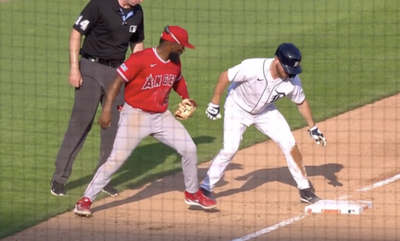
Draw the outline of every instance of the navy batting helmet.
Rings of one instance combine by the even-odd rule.
[[[285,72],[290,75],[296,75],[301,73],[302,71],[300,64],[302,56],[299,50],[294,44],[290,43],[281,43],[283,44],[279,45],[277,49],[275,54],[279,60]]]

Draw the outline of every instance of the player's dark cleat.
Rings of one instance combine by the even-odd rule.
[[[111,196],[118,196],[119,194],[119,192],[110,184],[108,184],[101,190],[105,193]]]
[[[51,193],[56,196],[62,196],[66,195],[65,187],[64,184],[58,182],[54,180],[52,180],[51,183]]]
[[[199,206],[203,208],[204,209],[212,209],[216,207],[217,206],[217,202],[214,200],[204,195],[200,189],[195,193],[193,193],[193,194],[186,191],[185,190],[184,196],[185,194],[185,203],[189,205]]]
[[[312,189],[313,188],[306,188],[308,189],[299,190],[300,198],[301,202],[306,203],[312,204],[317,202],[321,200],[322,199],[315,195]]]
[[[90,207],[92,203],[89,198],[83,197],[83,198],[79,200],[76,204],[74,209],[74,213],[79,216],[86,217],[91,217],[92,215],[92,211],[91,213]]]
[[[215,200],[215,199],[212,194],[213,193],[203,188],[200,188],[201,192],[207,197],[211,199]]]

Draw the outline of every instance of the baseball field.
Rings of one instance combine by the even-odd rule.
[[[143,141],[120,171],[113,177],[112,182],[122,193],[117,199],[101,194],[94,204],[94,216],[90,219],[75,217],[70,211],[83,193],[92,177],[99,153],[99,125],[94,125],[74,165],[73,174],[67,185],[68,196],[58,198],[50,194],[50,179],[54,170],[54,161],[67,126],[73,102],[73,90],[68,83],[68,43],[71,26],[87,1],[58,0],[0,1],[0,140],[0,238],[7,240],[130,240],[292,240],[399,240],[398,223],[400,212],[396,207],[399,201],[397,183],[400,167],[396,162],[400,153],[400,115],[399,53],[400,31],[400,1],[396,0],[283,0],[279,1],[265,0],[240,1],[236,0],[144,0],[146,39],[146,47],[155,46],[165,25],[180,25],[188,30],[190,42],[197,47],[193,50],[187,50],[182,57],[184,75],[187,81],[190,95],[200,105],[193,117],[183,122],[197,145],[199,158],[199,178],[203,179],[210,160],[222,146],[222,121],[210,121],[204,113],[220,72],[250,57],[273,57],[276,47],[283,42],[294,42],[303,53],[301,81],[319,127],[327,137],[328,144],[325,149],[318,146],[306,135],[305,124],[293,103],[285,99],[276,104],[285,117],[293,130],[304,158],[304,163],[320,197],[330,199],[347,197],[372,200],[374,206],[360,215],[303,215],[305,205],[299,202],[295,184],[288,172],[283,156],[275,145],[253,127],[248,129],[241,144],[242,151],[236,156],[221,183],[215,191],[219,202],[218,210],[211,212],[188,209],[183,200],[183,181],[179,155],[173,150],[149,137]],[[171,95],[170,109],[179,102],[178,95]],[[367,192],[358,190],[372,186]]]

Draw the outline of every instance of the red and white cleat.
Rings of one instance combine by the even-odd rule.
[[[185,192],[185,203],[189,205],[193,205],[202,207],[204,209],[212,209],[216,207],[217,206],[217,202],[215,200],[204,195],[200,189],[195,193],[193,193],[193,194],[186,191]]]
[[[90,217],[92,216],[92,213],[90,209],[92,203],[89,198],[84,197],[78,201],[75,206],[74,213],[79,216]]]

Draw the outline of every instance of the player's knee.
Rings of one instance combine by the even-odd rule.
[[[239,146],[233,145],[235,146],[231,145],[233,146],[223,146],[225,147],[221,150],[220,155],[228,159],[232,159],[236,154],[239,148]]]
[[[124,158],[118,158],[118,157],[114,155],[110,155],[106,162],[103,164],[103,168],[102,170],[107,172],[108,173],[112,174],[116,172],[116,171],[120,169],[125,162],[127,158],[123,159]]]
[[[107,162],[121,163],[126,161],[130,154],[128,152],[124,151],[113,150],[110,155],[108,159],[107,158]]]
[[[193,155],[197,156],[197,148],[196,144],[192,141],[193,142],[186,142],[184,146],[180,146],[178,150],[177,151],[183,156],[193,156]]]
[[[187,149],[187,152],[194,154],[198,155],[197,154],[197,147],[195,143],[194,142],[190,142],[192,143],[187,144],[186,151]]]
[[[290,153],[295,146],[296,148],[296,142],[293,136],[291,136],[291,137],[284,140],[277,141],[278,146],[279,146],[284,153]]]

